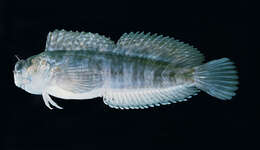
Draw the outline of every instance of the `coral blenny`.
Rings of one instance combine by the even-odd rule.
[[[185,101],[192,96],[197,94],[201,90],[221,100],[229,100],[234,96],[237,89],[238,79],[237,72],[233,63],[227,58],[223,58],[203,63],[204,57],[196,48],[172,38],[154,34],[135,33],[123,34],[116,44],[108,38],[97,34],[81,32],[74,32],[62,30],[56,30],[48,34],[45,51],[39,54],[24,60],[19,59],[15,66],[14,73],[14,80],[16,85],[28,92],[34,94],[42,95],[46,106],[51,109],[54,107],[63,109],[53,101],[49,95],[65,99],[91,99],[97,97],[103,97],[103,102],[113,108],[128,109],[140,109]]]

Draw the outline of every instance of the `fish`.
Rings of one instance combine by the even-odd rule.
[[[204,55],[196,48],[188,44],[171,37],[167,36],[141,32],[132,32],[123,34],[116,43],[106,37],[96,33],[68,31],[64,30],[55,30],[48,33],[45,49],[42,53],[30,57],[24,60],[19,58],[14,67],[14,82],[16,86],[32,94],[38,95],[42,95],[45,105],[50,109],[64,109],[51,99],[51,96],[67,100],[84,100],[102,97],[105,104],[112,108],[119,109],[142,109],[186,101],[193,96],[203,91],[212,96],[221,100],[230,100],[235,95],[238,88],[238,73],[235,65],[230,59],[225,57],[204,63]]]

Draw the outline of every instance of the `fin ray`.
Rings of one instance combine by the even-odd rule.
[[[129,109],[142,109],[156,106],[165,105],[178,102],[185,101],[186,99],[184,98],[189,98],[193,95],[199,91],[197,88],[189,86],[181,85],[178,86],[169,88],[159,89],[155,89],[133,90],[132,91],[126,90],[107,90],[105,94],[103,96],[104,100],[103,100],[106,105],[108,105],[113,108]]]
[[[76,32],[61,30],[54,30],[53,32],[49,32],[46,43],[45,50],[46,51],[68,50],[87,50],[106,51],[111,51],[113,50],[115,46],[114,42],[107,38],[98,34],[94,34],[89,32],[88,33],[82,32]]]
[[[227,58],[221,58],[223,59],[214,60],[200,66],[196,67],[195,68],[194,78],[195,80],[196,86],[200,89],[213,96],[223,100],[230,100],[236,93],[234,92],[238,89],[237,84],[239,83],[237,79],[238,79],[237,72],[235,69],[236,68],[233,62],[232,62]]]
[[[69,66],[64,68],[64,70],[58,74],[57,83],[58,86],[63,89],[74,93],[84,93],[89,91],[93,89],[93,88],[100,87],[103,85],[103,76],[101,72],[90,70],[87,68],[86,68],[79,66]]]
[[[115,48],[114,52],[128,55],[148,58],[158,60],[170,62],[172,64],[179,67],[191,67],[199,65],[203,62],[204,58],[204,56],[195,48],[194,47],[174,39],[175,38],[164,37],[161,35],[157,36],[157,34],[150,35],[150,33],[144,34],[143,32],[141,33],[138,32],[134,34],[132,31],[131,33],[127,34],[123,34],[118,41]]]

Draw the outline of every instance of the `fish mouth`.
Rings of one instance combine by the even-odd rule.
[[[20,88],[24,87],[24,85],[20,82],[18,80],[18,76],[16,71],[13,71],[14,75],[14,82],[16,86]]]

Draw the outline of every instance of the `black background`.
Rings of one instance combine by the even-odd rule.
[[[157,1],[141,1],[137,2],[127,1],[116,2],[108,1],[21,1],[8,0],[0,2],[0,20],[1,92],[1,122],[3,130],[0,134],[4,137],[0,149],[9,150],[41,150],[122,149],[157,149],[204,148],[211,149],[216,148],[220,149],[244,147],[251,150],[259,139],[258,129],[259,125],[259,100],[254,96],[258,91],[256,75],[257,65],[257,59],[254,48],[249,39],[249,31],[251,27],[249,13],[250,9],[247,1],[191,1],[171,2]],[[221,101],[202,92],[187,102],[143,110],[116,110],[104,105],[101,99],[97,99],[81,101],[70,101],[54,98],[57,103],[65,108],[64,110],[49,110],[44,104],[41,96],[32,95],[14,86],[12,71],[16,60],[14,56],[16,54],[24,58],[43,52],[47,33],[56,29],[77,30],[102,34],[116,41],[123,33],[140,31],[156,33],[174,37],[197,47],[206,57],[206,61],[226,57],[234,61],[238,68],[240,80],[239,89],[236,96],[230,101]]]

